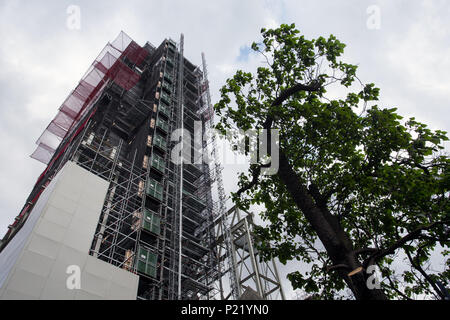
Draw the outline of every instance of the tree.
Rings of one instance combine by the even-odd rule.
[[[308,40],[292,25],[283,24],[277,29],[261,29],[262,43],[252,43],[252,49],[265,57],[265,62],[254,74],[240,70],[221,88],[221,97],[214,109],[220,117],[216,127],[224,135],[239,129],[246,130],[279,129],[279,169],[275,175],[262,175],[261,171],[271,164],[261,158],[239,177],[239,190],[233,194],[233,201],[244,210],[255,204],[263,204],[265,208],[261,215],[268,225],[257,229],[258,247],[265,258],[276,256],[283,263],[294,259],[308,263],[308,271],[298,271],[288,275],[293,287],[322,298],[336,298],[349,288],[356,299],[410,298],[419,295],[429,295],[444,299],[445,294],[443,286],[449,281],[449,271],[431,273],[427,268],[431,253],[440,250],[442,255],[447,256],[450,210],[448,198],[450,181],[449,158],[444,154],[442,142],[448,139],[443,131],[433,131],[413,118],[403,121],[394,108],[381,108],[373,103],[378,100],[379,90],[374,84],[363,84],[356,75],[357,66],[341,61],[345,45],[333,36]],[[379,289],[367,285],[373,278],[367,270],[377,265],[384,278]],[[391,269],[403,257],[408,260],[408,269],[398,276]],[[233,143],[242,138],[234,134],[227,134]],[[248,154],[250,142],[246,139],[247,145],[244,151]],[[331,98],[330,93],[338,94],[340,98]],[[268,155],[273,153],[269,146]]]

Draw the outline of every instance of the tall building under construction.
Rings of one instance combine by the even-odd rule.
[[[205,57],[198,67],[183,56],[184,36],[177,42],[167,38],[157,48],[148,42],[141,47],[123,32],[113,42],[108,43],[64,103],[37,142],[37,148],[31,157],[46,164],[23,208],[2,240],[0,250],[0,299],[144,299],[157,300],[238,299],[248,288],[264,299],[283,297],[275,264],[260,262],[252,245],[251,216],[227,209],[215,136],[211,134],[204,139],[203,134],[213,127],[213,111],[210,99]]]

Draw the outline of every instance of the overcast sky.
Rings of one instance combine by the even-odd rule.
[[[450,2],[445,0],[427,1],[400,0],[370,1],[353,0],[307,1],[303,0],[269,1],[246,0],[206,1],[131,1],[36,1],[0,0],[0,144],[0,236],[4,233],[22,207],[37,178],[46,166],[28,157],[34,150],[36,141],[66,97],[75,86],[94,59],[107,42],[113,40],[122,29],[142,46],[147,40],[158,46],[164,38],[170,37],[178,41],[181,32],[185,37],[185,54],[193,63],[200,64],[202,51],[206,53],[213,103],[217,102],[219,86],[238,69],[253,71],[263,60],[248,50],[252,42],[258,39],[261,27],[274,27],[282,23],[294,23],[306,37],[327,36],[333,34],[347,45],[345,53],[348,62],[359,65],[359,77],[364,82],[374,82],[381,90],[380,106],[398,107],[400,115],[414,117],[433,128],[449,131],[450,47]],[[68,28],[68,9],[71,5],[79,6],[81,15],[80,29]],[[236,166],[225,166],[225,185],[227,193],[236,190]],[[286,284],[287,297],[291,297],[292,289]],[[281,268],[284,277],[287,268]]]

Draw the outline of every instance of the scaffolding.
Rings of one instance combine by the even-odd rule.
[[[260,299],[265,300],[286,300],[274,258],[266,262],[262,259],[254,245],[253,233],[254,223],[252,214],[234,207],[228,210],[224,218],[229,221],[229,232],[231,239],[228,240],[224,237],[225,233],[219,228],[217,234],[217,245],[219,249],[219,255],[228,256],[230,251],[232,265],[229,273],[233,272],[236,280],[236,288],[238,297],[241,297],[249,288],[251,292],[255,292]],[[225,291],[223,299],[233,298],[233,293],[231,289],[227,295]],[[223,225],[222,222],[216,221],[219,226]]]
[[[122,31],[113,42],[107,44],[67,99],[37,142],[38,146],[32,157],[48,165],[37,181],[21,212],[1,243],[2,249],[20,228],[42,192],[59,170],[70,160],[83,168],[106,180],[109,185],[90,251],[92,256],[139,275],[138,299],[165,300],[186,300],[240,298],[242,285],[235,254],[237,249],[226,206],[226,200],[222,179],[222,171],[217,152],[215,134],[206,134],[207,139],[202,138],[203,134],[214,128],[214,115],[208,84],[206,62],[202,53],[202,66],[196,66],[184,57],[184,39],[182,34],[179,43],[167,38],[157,47],[147,42],[142,48]],[[180,150],[183,160],[180,165],[173,162],[172,155],[180,141],[172,140],[172,132],[182,128],[181,142],[184,146],[183,134],[193,137],[194,143]],[[224,295],[223,276],[229,277],[230,294]],[[206,154],[212,161],[203,161]]]

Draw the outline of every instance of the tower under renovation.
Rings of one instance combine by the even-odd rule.
[[[284,298],[275,265],[259,261],[252,244],[249,218],[238,218],[239,225],[230,225],[230,214],[225,205],[226,201],[215,135],[204,135],[214,124],[205,57],[198,67],[184,57],[184,40],[182,35],[178,43],[168,38],[157,47],[147,42],[142,48],[123,32],[112,42],[108,43],[64,103],[37,142],[38,146],[32,157],[46,164],[23,208],[0,243],[0,299],[18,298],[43,299],[94,299],[99,298],[164,300],[237,299],[248,289],[253,289],[260,298]],[[251,263],[244,262],[250,257]]]

